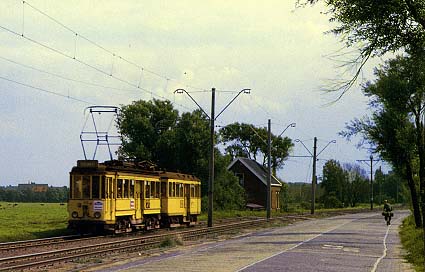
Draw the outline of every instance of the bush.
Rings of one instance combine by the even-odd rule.
[[[337,197],[333,195],[328,195],[330,196],[325,197],[323,201],[323,204],[325,208],[343,208],[343,204],[342,203]]]

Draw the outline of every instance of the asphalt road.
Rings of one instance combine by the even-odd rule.
[[[113,266],[99,268],[103,271],[242,271],[348,271],[380,271],[412,271],[409,265],[405,263],[401,256],[401,247],[398,235],[398,228],[403,218],[408,215],[408,211],[396,211],[391,226],[387,227],[380,213],[364,213],[340,216],[323,219],[315,219],[294,224],[289,226],[269,229],[243,235],[233,239],[210,242],[189,247],[180,247],[161,254],[142,259],[134,258],[122,261]]]

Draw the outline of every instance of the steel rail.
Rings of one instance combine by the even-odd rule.
[[[172,239],[186,241],[198,239],[201,237],[213,237],[221,234],[232,233],[237,230],[263,226],[267,224],[280,221],[283,222],[299,220],[309,220],[312,216],[287,215],[280,217],[276,217],[268,219],[259,219],[247,220],[208,227],[204,227],[155,235],[137,237],[129,239],[122,239],[118,241],[114,241],[91,245],[69,248],[11,257],[0,258],[0,271],[12,271],[21,270],[29,268],[34,268],[43,267],[60,262],[66,262],[75,259],[98,256],[102,256],[119,252],[126,252],[142,250],[149,248],[160,247],[163,242],[167,239]],[[332,211],[324,213],[329,216],[343,214],[348,212]],[[355,211],[350,211],[347,213],[355,213]]]

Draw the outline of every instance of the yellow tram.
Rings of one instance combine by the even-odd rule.
[[[188,225],[197,223],[197,217],[201,211],[201,205],[200,180],[191,175],[161,171],[155,171],[147,165],[113,160],[100,163],[96,160],[79,160],[70,173],[70,194],[68,204],[69,222],[69,228],[84,232],[100,231],[127,232],[138,229],[150,229],[164,227],[170,227],[184,224]]]

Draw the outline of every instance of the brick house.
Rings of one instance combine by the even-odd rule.
[[[239,183],[245,190],[247,197],[247,207],[253,209],[260,209],[266,207],[267,181],[267,170],[260,164],[254,160],[239,157],[233,160],[227,169],[235,174],[239,178]],[[276,210],[280,209],[280,191],[282,187],[281,182],[272,175],[271,182],[271,209]]]

